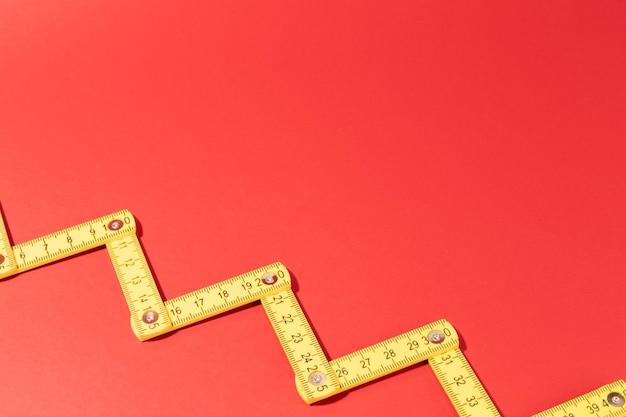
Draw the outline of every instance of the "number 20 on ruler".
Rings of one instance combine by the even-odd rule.
[[[422,361],[428,362],[455,408],[461,417],[500,415],[460,349],[458,336],[452,325],[445,320],[440,320],[330,361],[325,356],[290,286],[290,274],[282,264],[275,263],[166,301],[162,300],[136,234],[136,223],[130,212],[124,210],[11,247],[3,221],[0,217],[0,279],[59,260],[102,245],[106,246],[131,314],[131,327],[139,340],[146,340],[209,318],[249,303],[260,300],[281,345],[295,373],[297,390],[306,403],[312,403],[366,383]],[[626,383],[617,381],[535,415],[535,417],[626,417]]]

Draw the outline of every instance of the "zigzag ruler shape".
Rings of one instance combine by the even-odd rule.
[[[307,404],[313,403],[423,361],[428,361],[446,393],[460,416],[500,416],[498,411],[459,347],[459,338],[455,329],[448,321],[442,319],[333,360],[327,359],[291,288],[290,274],[286,267],[278,262],[197,290],[170,300],[163,301],[149,267],[137,236],[135,219],[128,210],[123,210],[13,246],[8,237],[3,218],[0,222],[0,278],[5,278],[101,246],[106,246],[131,314],[131,327],[138,339],[144,341],[220,314],[246,304],[260,300],[294,371],[297,391]],[[626,417],[626,382],[619,380],[535,415],[535,417]]]

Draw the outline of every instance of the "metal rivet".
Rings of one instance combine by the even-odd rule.
[[[429,342],[433,343],[438,344],[442,343],[445,339],[445,334],[442,332],[438,330],[434,330],[429,333],[427,337],[429,341]]]
[[[326,376],[323,372],[318,371],[313,373],[309,376],[309,381],[312,385],[317,386],[322,386],[326,381]]]
[[[144,322],[149,324],[157,321],[159,317],[158,313],[153,311],[148,311],[143,315],[142,319]]]
[[[122,228],[124,224],[121,220],[116,220],[118,219],[110,221],[107,226],[109,230],[116,231]]]
[[[272,285],[277,282],[277,277],[275,274],[271,273],[266,273],[268,274],[264,274],[261,279],[263,283],[268,285]]]
[[[626,402],[625,397],[622,395],[616,392],[611,392],[613,393],[608,394],[607,399],[608,403],[613,406],[618,407],[623,407]]]

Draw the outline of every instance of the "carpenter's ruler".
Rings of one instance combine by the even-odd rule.
[[[420,362],[428,362],[459,415],[463,417],[496,417],[500,414],[460,349],[458,334],[449,322],[442,319],[333,360],[327,359],[295,295],[292,291],[289,271],[278,262],[172,299],[163,301],[137,236],[135,219],[129,211],[122,210],[12,247],[3,220],[0,216],[0,278],[5,278],[101,246],[106,245],[131,315],[131,328],[140,341],[147,340],[255,301],[260,300],[282,347],[294,371],[297,391],[306,403],[313,403],[353,388]],[[626,384],[620,380],[540,413],[533,417],[626,417]]]

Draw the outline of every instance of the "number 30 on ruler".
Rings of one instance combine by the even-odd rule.
[[[122,210],[12,247],[2,219],[0,217],[0,278],[5,278],[85,251],[105,244],[131,314],[131,326],[136,336],[143,341],[212,317],[246,304],[260,300],[289,362],[294,370],[297,390],[302,398],[308,403],[319,401],[423,361],[428,362],[459,415],[464,417],[481,416],[499,416],[499,413],[460,349],[458,336],[452,325],[444,319],[394,337],[331,361],[327,359],[292,290],[289,272],[281,263],[275,263],[166,301],[162,299],[136,235],[136,223],[130,211]],[[626,384],[620,380],[600,388],[535,415],[535,417],[626,417]]]

